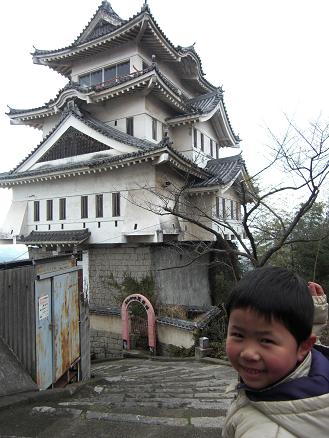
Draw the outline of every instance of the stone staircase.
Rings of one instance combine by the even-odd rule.
[[[96,378],[89,383],[74,397],[68,401],[63,401],[51,406],[36,406],[32,408],[32,414],[36,416],[45,415],[68,416],[85,420],[91,423],[104,423],[104,427],[119,423],[133,427],[135,437],[141,425],[148,426],[156,426],[171,430],[170,436],[175,436],[174,431],[182,438],[182,429],[198,432],[197,437],[203,432],[207,438],[220,436],[220,432],[226,412],[231,400],[225,393],[226,386],[235,376],[234,371],[229,367],[201,362],[191,361],[168,362],[145,359],[125,359],[117,362],[105,362],[93,366],[92,371]]]

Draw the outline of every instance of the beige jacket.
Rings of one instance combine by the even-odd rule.
[[[289,438],[293,437],[304,438],[324,438],[329,436],[329,394],[325,394],[321,396],[289,401],[252,401],[247,398],[245,391],[240,389],[227,414],[223,430],[223,438]],[[318,335],[327,320],[328,308],[326,297],[318,296],[313,297],[315,305],[315,324],[314,333]],[[286,381],[309,375],[311,361],[311,354],[310,352],[301,365],[282,381]],[[232,389],[236,390],[236,383],[227,389],[229,393]]]

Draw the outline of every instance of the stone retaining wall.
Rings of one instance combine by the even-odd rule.
[[[120,358],[123,356],[122,345],[122,338],[120,334],[112,333],[105,331],[90,329],[90,336],[91,358],[94,359],[99,359]]]
[[[210,290],[208,276],[208,268],[209,258],[207,254],[193,262],[195,256],[189,248],[172,247],[164,244],[140,245],[123,244],[104,247],[91,246],[88,250],[88,266],[84,266],[88,271],[88,286],[90,294],[90,304],[94,306],[107,307],[118,305],[118,291],[115,286],[115,282],[121,284],[127,275],[139,281],[148,276],[152,276],[155,284],[155,290],[159,303],[166,304],[174,304],[207,306],[211,305]]]

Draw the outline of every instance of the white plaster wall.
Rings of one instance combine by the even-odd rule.
[[[174,345],[178,347],[191,348],[194,344],[194,340],[192,331],[185,330],[170,326],[157,323],[156,327],[157,337],[161,343]],[[108,315],[100,315],[90,314],[90,329],[94,330],[105,331],[110,333],[114,333],[120,335],[122,334],[122,324],[120,316]]]
[[[140,94],[135,94],[133,95],[127,95],[120,97],[113,98],[105,102],[107,103],[101,103],[88,105],[87,109],[92,113],[94,117],[106,123],[116,120],[121,119],[128,117],[134,116],[145,113],[145,98]]]
[[[191,348],[195,343],[193,336],[193,331],[185,330],[170,326],[165,325],[158,323],[156,327],[157,331],[157,335],[159,342],[169,345],[170,344],[178,347]]]
[[[122,333],[122,325],[121,318],[120,316],[110,315],[100,315],[90,314],[90,329],[93,330],[105,331],[121,335]]]
[[[203,211],[215,218],[216,218],[216,196],[219,196],[219,209],[220,217],[222,214],[222,203],[221,199],[225,197],[227,204],[227,215],[230,211],[230,201],[232,200],[236,202],[240,200],[232,187],[225,190],[220,190],[217,192],[199,195],[194,195],[191,202]],[[183,229],[185,231],[185,240],[202,240],[211,241],[215,240],[215,236],[211,233],[194,224],[184,222]],[[199,218],[200,221],[217,232],[219,232],[229,240],[232,240],[232,231],[227,228],[227,227],[219,225],[213,221],[209,221]],[[232,227],[233,227],[238,234],[243,235],[243,229],[240,221],[227,217],[225,221]]]
[[[83,229],[83,224],[92,232],[89,243],[110,243],[121,242],[126,239],[122,234],[123,226],[135,216],[139,218],[138,223],[138,229],[150,228],[150,224],[154,224],[154,228],[158,227],[158,217],[150,212],[143,214],[144,210],[139,207],[129,203],[129,209],[127,210],[127,199],[129,191],[138,193],[144,185],[154,186],[155,176],[154,167],[146,163],[133,165],[129,167],[100,173],[64,178],[31,184],[27,184],[15,187],[13,191],[13,200],[28,200],[28,207],[26,225],[28,233],[36,229],[36,224],[39,231],[48,231],[50,226],[51,231],[61,230],[61,224],[64,224],[64,230],[77,229]],[[121,192],[121,217],[112,217],[112,192]],[[103,195],[103,205],[104,209],[102,218],[95,218],[95,197],[98,193]],[[59,221],[59,198],[66,198],[67,219]],[[81,218],[81,195],[88,195],[88,218]],[[46,199],[53,199],[53,221],[46,221]],[[36,200],[40,201],[40,221],[34,223],[34,204]],[[129,217],[126,217],[126,210],[129,211]]]
[[[174,146],[178,151],[182,153],[190,159],[193,159],[193,151],[192,153],[193,147],[193,127],[190,125],[182,125],[172,128],[172,139],[174,142]]]

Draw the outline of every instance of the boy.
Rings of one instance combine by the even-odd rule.
[[[234,385],[238,393],[227,414],[223,431],[223,438],[266,438],[311,437],[316,438],[329,436],[329,349],[323,346],[314,346],[317,337],[312,332],[313,320],[317,325],[317,330],[326,322],[328,310],[325,296],[321,287],[313,283],[309,285],[298,276],[282,268],[266,267],[257,269],[247,274],[234,288],[227,304],[227,309],[229,320],[226,348],[228,358],[239,374],[240,382]]]

